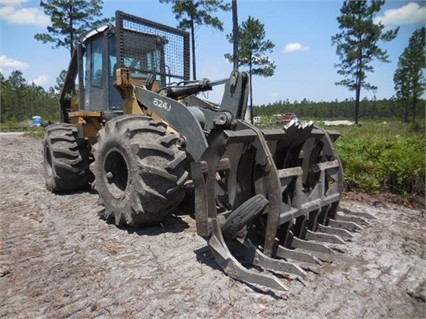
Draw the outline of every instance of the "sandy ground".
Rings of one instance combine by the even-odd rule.
[[[217,267],[203,239],[196,234],[194,219],[185,214],[169,217],[162,226],[140,229],[120,229],[97,217],[100,210],[95,192],[80,192],[67,195],[53,195],[45,189],[42,173],[41,140],[32,137],[10,134],[0,136],[0,318],[7,318],[420,318],[425,318],[425,290],[426,272],[425,249],[425,212],[397,206],[381,201],[363,203],[344,200],[342,207],[371,214],[377,218],[342,247],[348,260],[324,264],[320,274],[309,273],[304,284],[297,280],[284,279],[289,291],[278,291],[246,285],[228,277]]]

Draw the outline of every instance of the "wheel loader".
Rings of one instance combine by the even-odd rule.
[[[303,279],[307,270],[337,256],[331,245],[343,243],[366,219],[339,209],[343,186],[342,166],[333,144],[339,133],[321,129],[311,122],[301,123],[295,119],[281,129],[260,129],[243,119],[247,110],[248,74],[232,69],[229,78],[222,80],[189,80],[189,38],[186,32],[122,12],[116,11],[115,26],[110,25],[92,30],[74,50],[60,97],[61,123],[47,126],[43,140],[44,172],[47,189],[58,193],[82,189],[91,185],[97,192],[104,207],[104,217],[119,226],[125,225],[135,227],[158,224],[175,211],[184,198],[188,185],[193,186],[194,210],[197,233],[205,239],[216,261],[227,275],[244,282],[279,289],[287,289],[278,274],[287,272]],[[223,85],[223,97],[219,104],[209,102],[200,93],[214,89],[218,85]]]

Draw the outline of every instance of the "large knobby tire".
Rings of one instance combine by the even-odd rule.
[[[45,130],[43,141],[43,161],[44,175],[47,188],[53,192],[66,192],[86,188],[93,179],[93,175],[90,171],[90,151],[86,140],[78,137],[78,131],[76,126],[71,124],[62,123],[48,126]]]
[[[186,154],[176,147],[177,135],[166,132],[166,127],[163,123],[152,120],[149,116],[135,115],[123,115],[108,121],[104,128],[98,132],[98,139],[93,149],[93,153],[95,160],[91,165],[91,169],[95,177],[94,187],[97,191],[105,208],[104,213],[105,219],[114,220],[116,225],[142,226],[159,223],[168,215],[174,211],[184,198],[185,194],[183,185],[189,175],[186,169]]]

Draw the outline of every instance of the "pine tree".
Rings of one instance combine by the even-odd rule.
[[[27,92],[27,87],[28,87],[26,79],[24,77],[22,72],[18,70],[14,70],[10,75],[8,79],[12,93],[12,106],[14,107],[14,111],[13,111],[15,119],[19,119],[19,120],[23,119],[24,114],[26,105],[24,100]]]
[[[67,74],[67,72],[66,70],[62,70],[59,75],[56,79],[56,83],[54,87],[54,89],[56,92],[56,94],[60,94],[64,86]]]
[[[185,31],[189,30],[191,35],[192,67],[194,81],[196,78],[196,65],[195,42],[195,29],[198,27],[203,25],[210,26],[218,30],[223,31],[223,22],[219,20],[220,19],[211,15],[219,10],[228,11],[232,8],[229,4],[224,4],[222,0],[184,0],[186,1],[178,0],[160,0],[160,3],[172,3],[172,10],[177,20],[179,21],[178,28]]]
[[[103,0],[47,0],[45,1],[40,1],[40,6],[43,7],[45,14],[50,16],[52,24],[47,27],[47,33],[39,33],[35,34],[34,38],[45,43],[50,42],[54,44],[53,48],[64,47],[69,50],[71,56],[75,46],[87,32],[101,25],[106,25],[111,19],[96,19],[102,16],[101,12],[103,4]]]
[[[258,75],[266,77],[272,76],[276,67],[275,63],[268,57],[264,54],[271,53],[274,46],[276,45],[269,40],[265,40],[266,33],[265,32],[264,25],[259,20],[252,17],[250,17],[240,25],[238,29],[238,54],[239,52],[238,66],[244,66],[248,67],[248,72],[250,76],[250,106],[253,106],[252,87],[252,75]],[[230,62],[234,62],[234,55],[229,53],[224,55]],[[234,36],[233,33],[227,35],[227,38],[230,43],[234,43]]]
[[[341,31],[332,37],[332,44],[336,46],[336,52],[341,62],[335,65],[338,69],[337,73],[345,78],[336,84],[348,87],[350,91],[355,91],[355,124],[358,124],[361,89],[372,90],[377,90],[376,86],[372,85],[366,81],[367,76],[367,72],[375,72],[371,62],[375,59],[385,63],[390,63],[388,53],[377,45],[378,41],[392,41],[396,36],[399,29],[383,31],[384,27],[381,23],[374,23],[373,19],[375,14],[380,11],[385,1],[384,0],[358,1],[345,0],[340,10],[341,14],[337,19]]]
[[[416,108],[418,100],[425,91],[425,80],[422,69],[425,69],[425,56],[426,52],[425,41],[425,26],[414,31],[409,40],[408,46],[404,50],[400,57],[399,56],[398,66],[394,74],[394,81],[397,99],[403,103],[404,115],[404,122],[408,122],[409,113],[409,109],[411,109],[412,123],[415,124],[416,114]]]

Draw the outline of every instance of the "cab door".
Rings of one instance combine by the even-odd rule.
[[[105,55],[105,43],[103,34],[102,33],[97,36],[91,37],[86,43],[86,55],[85,82],[85,87],[84,110],[89,111],[103,111],[107,109],[107,93],[105,89],[107,84],[106,73],[106,62],[104,57]]]

